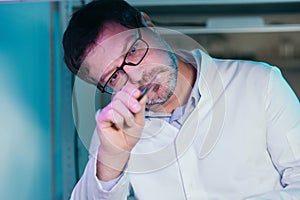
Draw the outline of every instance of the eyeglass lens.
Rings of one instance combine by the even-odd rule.
[[[141,40],[141,34],[139,29],[139,37],[132,45],[127,52],[124,58],[122,65],[119,67],[117,69],[110,77],[104,86],[103,90],[101,91],[106,92],[112,94],[122,89],[123,86],[127,84],[128,79],[128,75],[123,68],[126,65],[132,66],[136,66],[140,64],[146,55],[148,51],[149,46],[148,45],[142,38]]]

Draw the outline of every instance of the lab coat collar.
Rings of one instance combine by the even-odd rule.
[[[198,83],[199,93],[201,90],[201,97],[199,102],[194,110],[187,119],[180,130],[167,123],[165,120],[153,119],[146,123],[158,123],[162,123],[159,125],[155,125],[157,130],[152,130],[151,125],[149,126],[151,133],[144,132],[142,136],[146,140],[140,140],[133,150],[131,156],[131,161],[128,166],[128,172],[135,173],[142,173],[155,171],[168,166],[185,154],[189,149],[194,148],[199,159],[203,159],[210,154],[221,136],[225,114],[225,99],[223,83],[216,65],[211,57],[199,50],[196,50],[191,52],[196,59],[196,61],[201,60],[196,64],[201,64],[201,71]],[[164,140],[169,142],[167,144],[163,142]]]
[[[199,159],[204,159],[213,149],[217,143],[222,133],[223,125],[225,114],[225,99],[223,82],[216,65],[213,59],[209,55],[198,49],[188,53],[193,56],[197,66],[201,66],[200,76],[198,82],[198,89],[201,96],[200,100],[194,110],[183,125],[176,139],[176,145],[178,156],[181,156],[193,143]]]
[[[223,128],[223,124],[225,117],[225,89],[221,75],[215,62],[209,55],[204,52],[200,50],[195,50],[191,53],[196,57],[201,57],[201,69],[200,78],[198,84],[199,88],[199,92],[201,92],[201,98],[195,110],[198,114],[202,113],[203,118],[203,114],[208,114],[210,120],[209,127],[206,128],[206,134],[199,134],[200,137],[195,140],[196,145],[194,146],[199,146],[198,153],[199,159],[203,159],[211,153],[221,136]],[[202,112],[204,104],[208,104],[208,110]],[[201,120],[198,119],[200,123]],[[197,119],[195,116],[194,119]]]

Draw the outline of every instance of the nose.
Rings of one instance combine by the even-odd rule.
[[[128,81],[129,82],[134,85],[137,85],[138,87],[137,83],[140,82],[143,76],[143,68],[138,66],[125,66],[124,69],[128,75],[129,78]]]

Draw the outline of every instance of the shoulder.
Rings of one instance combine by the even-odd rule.
[[[230,71],[238,71],[247,73],[251,72],[256,73],[269,74],[274,66],[271,66],[270,64],[263,62],[254,61],[250,60],[242,60],[226,59],[222,59],[212,58],[214,62],[218,67],[219,70]]]
[[[243,82],[251,82],[259,84],[259,83],[264,84],[265,84],[269,81],[270,77],[270,75],[274,70],[278,70],[278,68],[264,62],[253,61],[249,60],[244,60],[222,59],[218,59],[212,58],[213,62],[216,66],[218,71],[221,75],[223,77],[230,79],[235,79],[239,80]]]

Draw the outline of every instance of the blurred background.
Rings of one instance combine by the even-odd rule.
[[[97,108],[104,106],[110,97],[101,95],[95,91],[94,87],[86,84],[74,77],[64,65],[61,38],[72,12],[90,1],[82,0],[46,1],[6,1],[0,0],[0,142],[0,199],[7,200],[64,200],[69,199],[72,189],[82,174],[88,158],[88,145],[95,126],[93,114]],[[299,98],[300,94],[300,0],[294,0],[222,0],[127,0],[141,10],[147,12],[157,26],[166,27],[183,33],[197,41],[212,56],[220,58],[248,59],[266,62],[279,67]],[[164,35],[168,40],[175,45],[181,46],[185,41],[179,40],[172,35]],[[94,96],[92,100],[85,97]]]

